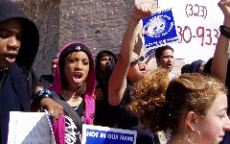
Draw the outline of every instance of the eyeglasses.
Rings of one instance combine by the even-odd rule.
[[[135,60],[131,61],[130,66],[134,66],[139,62],[144,61],[144,56],[141,56],[137,59],[133,59]]]

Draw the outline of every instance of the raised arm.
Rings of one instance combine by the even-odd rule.
[[[220,34],[216,47],[212,64],[212,72],[211,70],[212,75],[213,75],[218,78],[223,82],[225,83],[226,77],[227,68],[228,60],[228,51],[230,36],[230,0],[220,0],[220,2],[218,4],[224,15],[224,20],[222,28],[225,28],[222,30],[225,30],[229,36],[229,38],[223,35],[225,34],[221,33],[223,34]]]
[[[112,74],[109,81],[108,92],[108,101],[110,105],[119,105],[123,97],[124,92],[126,88],[127,82],[127,75],[129,67],[131,60],[131,55],[132,55],[135,43],[135,40],[137,36],[137,30],[140,19],[147,17],[151,15],[150,4],[148,3],[144,3],[143,0],[141,2],[136,0],[135,5],[132,12],[132,15],[128,23],[128,25],[122,41],[121,47],[118,59]]]

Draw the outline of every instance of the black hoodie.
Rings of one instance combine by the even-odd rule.
[[[0,0],[0,22],[5,20],[12,19],[18,19],[20,22],[22,26],[23,32],[22,42],[20,50],[16,61],[20,66],[29,70],[31,69],[33,63],[38,50],[39,42],[39,34],[36,26],[32,21],[25,17],[21,11],[20,11],[16,5],[9,0]]]
[[[32,92],[32,74],[31,70],[36,54],[38,50],[39,40],[39,34],[36,25],[31,21],[25,17],[16,5],[9,0],[0,0],[0,22],[11,19],[15,19],[21,23],[23,34],[21,41],[21,46],[18,54],[16,58],[16,62],[12,64],[2,80],[1,79],[0,102],[0,144],[6,144],[7,142],[8,127],[9,117],[9,111],[29,111],[30,107],[30,100]]]

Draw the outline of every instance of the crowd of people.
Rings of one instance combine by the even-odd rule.
[[[167,45],[157,48],[155,52],[155,56],[157,65],[157,69],[149,70],[144,56],[135,50],[137,44],[137,40],[140,35],[138,30],[140,20],[145,18],[151,16],[154,11],[149,3],[145,2],[136,1],[133,8],[121,45],[119,53],[117,54],[107,50],[100,51],[94,59],[90,46],[87,43],[79,41],[68,43],[62,47],[53,60],[52,75],[52,79],[49,85],[43,85],[37,79],[32,67],[39,45],[39,33],[37,28],[33,21],[25,17],[16,5],[8,0],[1,0],[0,3],[0,144],[6,144],[7,140],[9,117],[9,111],[42,111],[46,108],[53,117],[52,123],[55,139],[58,144],[80,144],[82,137],[82,125],[84,124],[104,126],[114,128],[133,130],[137,132],[136,144],[214,144],[221,143],[225,144],[230,143],[230,121],[228,115],[230,111],[228,107],[229,103],[228,97],[230,89],[228,59],[228,51],[230,36],[230,0],[220,0],[218,4],[223,13],[224,17],[223,25],[220,26],[220,34],[213,57],[207,62],[200,60],[184,65],[181,70],[181,75],[176,75],[171,72],[175,63],[174,56],[174,50],[171,46]]]

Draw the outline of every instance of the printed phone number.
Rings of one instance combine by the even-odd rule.
[[[178,34],[179,43],[190,43],[195,39],[199,39],[200,43],[201,46],[205,46],[216,45],[219,35],[219,30],[217,29],[212,29],[201,26],[199,26],[194,30],[193,30],[188,26],[177,26],[177,30]]]

